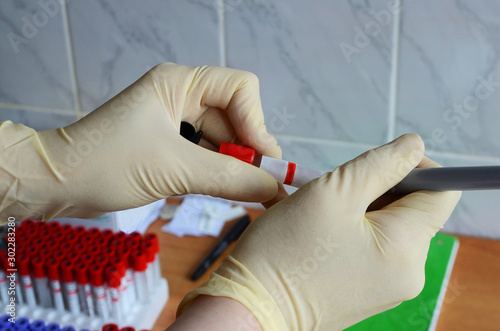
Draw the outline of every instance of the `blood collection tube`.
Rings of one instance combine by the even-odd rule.
[[[119,255],[122,259],[124,263],[125,269],[125,276],[127,287],[127,292],[128,302],[132,303],[137,299],[134,278],[134,271],[131,263],[130,256],[130,250],[127,248],[122,248],[122,249],[118,251],[118,257]]]
[[[107,296],[102,266],[97,264],[90,267],[89,270],[90,282],[92,286],[93,297],[95,310],[96,314],[100,317],[104,319],[109,318],[109,314],[107,302]]]
[[[312,180],[321,176],[324,172],[317,170],[303,167],[294,163],[257,154],[253,149],[243,146],[237,145],[232,143],[222,142],[220,146],[219,153],[231,156],[258,167],[267,172],[277,180],[280,183],[296,187],[300,187]]]
[[[53,306],[58,312],[64,312],[65,309],[61,286],[59,270],[59,266],[60,262],[58,259],[49,259],[47,262],[47,271],[49,280],[51,295]]]
[[[25,255],[19,255],[16,262],[17,264],[18,273],[20,277],[22,291],[24,292],[24,296],[26,301],[26,303],[29,307],[34,308],[36,307],[36,299],[32,281],[29,265],[29,258]]]
[[[119,330],[120,331],[135,331],[135,328],[131,327],[124,327]]]
[[[4,304],[8,304],[9,302],[8,290],[6,268],[7,264],[5,263],[7,262],[4,257],[5,255],[3,250],[0,250],[0,299]]]
[[[25,330],[26,331],[30,331],[29,326],[30,326],[29,319],[25,318],[20,318],[15,321],[15,327],[16,331],[21,331]]]
[[[136,295],[139,301],[144,303],[149,301],[149,293],[147,281],[146,270],[147,268],[146,257],[144,253],[140,251],[135,251],[131,253],[131,261],[134,272],[134,283],[136,291]]]
[[[145,236],[145,242],[148,243],[152,244],[154,251],[153,274],[154,284],[156,287],[160,283],[161,277],[160,257],[159,256],[159,244],[157,235],[153,233],[150,233]]]
[[[154,265],[154,258],[155,254],[154,252],[154,248],[151,243],[146,243],[145,241],[142,245],[142,252],[143,250],[145,257],[146,255],[146,274],[148,289],[149,293],[152,293],[154,289],[154,275],[153,271]]]
[[[113,267],[106,268],[106,273],[107,289],[109,294],[110,302],[110,313],[111,317],[114,321],[118,322],[122,320],[122,306],[120,289],[121,283],[121,275],[117,268]]]
[[[64,260],[60,265],[61,272],[63,281],[64,295],[67,305],[67,309],[72,313],[76,314],[80,312],[80,305],[79,303],[77,285],[75,279],[74,270],[74,266],[73,262],[69,260]]]
[[[52,306],[51,301],[51,297],[48,284],[48,278],[45,269],[45,259],[39,256],[31,258],[30,264],[32,272],[34,279],[36,294],[39,306],[47,308]]]
[[[120,292],[120,301],[122,312],[126,313],[128,309],[134,302],[130,300],[129,295],[128,286],[126,278],[125,263],[122,257],[117,256],[111,259],[109,263],[111,267],[114,267],[117,271],[119,275],[120,281],[119,294]]]
[[[83,312],[87,315],[91,317],[95,317],[94,307],[91,288],[88,277],[88,265],[85,263],[79,263],[75,265],[75,275],[78,291],[80,306]]]

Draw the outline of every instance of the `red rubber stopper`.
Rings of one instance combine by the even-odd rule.
[[[132,266],[135,272],[136,271],[141,272],[146,270],[147,268],[146,256],[143,252],[139,251],[136,251],[132,253],[132,259],[131,257]]]
[[[219,153],[231,156],[250,164],[253,164],[255,156],[255,150],[247,147],[231,143],[225,142],[221,142],[219,150]]]

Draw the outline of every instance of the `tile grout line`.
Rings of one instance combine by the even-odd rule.
[[[225,0],[218,0],[217,3],[218,14],[219,22],[218,27],[219,47],[219,51],[220,61],[219,63],[221,67],[227,67],[226,48],[226,32],[225,9]]]
[[[401,27],[401,13],[403,4],[403,0],[400,0],[400,9],[395,12],[395,16],[393,22],[393,28],[392,30],[393,38],[391,60],[391,70],[389,92],[388,122],[387,141],[392,141],[395,137],[396,116],[397,108],[397,90],[398,80],[399,58],[400,31]]]
[[[81,119],[82,115],[80,97],[77,78],[76,68],[71,35],[71,31],[69,21],[67,1],[62,1],[61,3],[63,7],[61,11],[62,14],[65,33],[66,46],[69,64],[70,69],[71,83],[75,100],[76,113],[77,119]]]
[[[337,140],[324,139],[320,138],[308,137],[295,136],[283,134],[273,134],[278,139],[284,139],[291,140],[304,143],[309,143],[330,145],[334,145],[346,147],[353,147],[362,149],[367,150],[375,148],[379,146],[365,143]],[[496,162],[500,164],[500,158],[488,156],[456,153],[435,151],[429,151],[428,155],[432,156],[448,158],[461,159],[473,161]]]

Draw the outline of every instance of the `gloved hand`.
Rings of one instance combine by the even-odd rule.
[[[250,310],[265,330],[336,330],[345,328],[370,316],[393,307],[405,300],[415,297],[422,289],[424,282],[424,268],[430,240],[446,221],[461,196],[461,192],[440,192],[420,191],[409,194],[378,210],[366,212],[369,205],[401,180],[416,166],[427,167],[437,165],[423,156],[424,146],[418,135],[405,135],[390,143],[370,151],[309,183],[265,212],[249,226],[226,259],[208,281],[186,296],[179,306],[178,315],[199,295],[223,296],[235,299]]]
[[[252,147],[265,155],[281,158],[281,151],[274,138],[266,130],[260,101],[258,81],[254,74],[233,69],[214,67],[189,67],[166,62],[154,68],[129,87],[81,120],[65,128],[37,132],[22,125],[14,125],[8,121],[0,124],[0,211],[2,219],[11,216],[21,219],[29,218],[46,220],[56,216],[95,217],[106,212],[141,206],[169,196],[190,193],[208,194],[231,199],[258,202],[270,200],[277,192],[277,182],[262,170],[209,150],[218,146],[221,141],[236,141]],[[188,141],[179,135],[180,121],[187,121],[204,132],[203,148]]]

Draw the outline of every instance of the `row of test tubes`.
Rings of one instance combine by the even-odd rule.
[[[142,235],[136,232],[129,234],[79,226],[74,227],[69,224],[60,224],[54,221],[45,223],[26,220],[16,227],[15,266],[15,298],[18,305],[34,308],[50,308],[62,313],[82,314],[92,318],[97,317],[104,321],[122,323],[138,304],[147,303],[161,279],[158,237],[154,234]],[[9,262],[9,253],[3,252],[0,256],[0,301],[6,305],[10,302],[9,291],[10,276],[13,269]]]
[[[16,321],[16,323],[11,322],[12,317],[9,315],[2,315],[0,318],[0,331],[76,331],[74,327],[70,326],[62,326],[57,323],[46,323],[42,320],[30,320],[26,318],[21,318]],[[115,324],[105,324],[99,331],[136,331],[136,329],[132,327],[126,327],[120,328]],[[92,331],[89,329],[80,329],[79,331]],[[147,330],[139,330],[142,331],[149,331]]]

